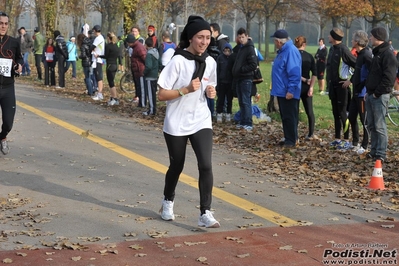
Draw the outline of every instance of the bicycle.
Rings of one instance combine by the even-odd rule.
[[[393,125],[398,126],[399,124],[399,91],[392,91],[390,95],[390,99],[388,105],[387,115],[389,119]]]
[[[120,90],[124,93],[131,94],[135,94],[135,90],[134,79],[133,75],[131,71],[131,65],[129,53],[128,49],[126,49],[125,52],[125,71],[120,80],[120,87],[119,85]]]

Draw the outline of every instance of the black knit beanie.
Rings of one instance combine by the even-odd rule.
[[[382,41],[387,41],[388,37],[388,34],[385,28],[381,27],[376,27],[371,30],[371,33],[375,39]]]
[[[55,30],[53,34],[54,35],[54,39],[58,37],[60,35],[60,31],[59,30]]]
[[[211,29],[209,23],[202,18],[202,17],[194,15],[190,15],[188,19],[187,23],[181,34],[181,41],[183,41],[187,44],[191,38],[200,31],[205,30],[209,30],[211,34]]]
[[[334,29],[330,31],[330,35],[334,40],[338,41],[342,41],[343,37],[344,36],[341,36],[337,33],[334,31]]]

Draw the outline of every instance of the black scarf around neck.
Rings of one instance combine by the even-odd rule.
[[[200,56],[192,54],[186,50],[182,49],[176,49],[174,55],[181,55],[184,57],[189,60],[195,60],[195,64],[196,68],[192,77],[192,80],[198,77],[200,80],[201,81],[205,71],[206,65],[205,61],[208,54],[205,52]]]

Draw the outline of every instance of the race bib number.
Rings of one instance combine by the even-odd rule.
[[[12,67],[12,59],[0,58],[0,75],[7,77],[11,77]]]

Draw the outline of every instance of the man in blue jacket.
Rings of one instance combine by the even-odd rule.
[[[278,30],[271,36],[274,40],[275,45],[278,50],[277,55],[273,63],[272,72],[272,84],[271,95],[277,97],[279,106],[280,114],[282,120],[284,139],[281,144],[288,147],[293,147],[296,145],[298,138],[298,132],[297,132],[299,117],[299,104],[301,89],[301,69],[302,61],[301,56],[298,50],[294,45],[292,41],[289,37],[287,31],[281,29]]]

